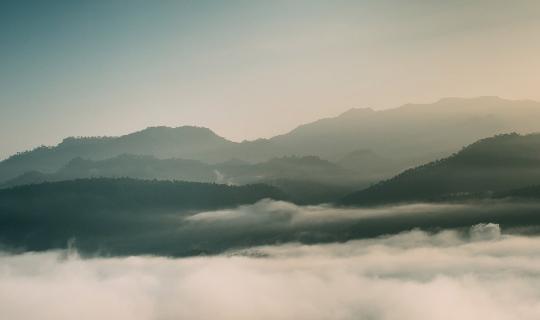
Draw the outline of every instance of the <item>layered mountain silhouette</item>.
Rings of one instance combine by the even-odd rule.
[[[317,203],[329,201],[367,185],[367,181],[362,180],[362,176],[354,171],[342,168],[338,165],[314,156],[298,157],[293,156],[289,157],[275,158],[264,162],[253,164],[237,160],[231,160],[217,164],[207,164],[200,161],[174,158],[170,159],[161,159],[151,156],[125,155],[103,160],[90,160],[77,157],[54,173],[44,173],[37,171],[30,171],[11,179],[0,185],[4,188],[21,185],[89,178],[118,178],[125,177],[148,180],[173,180],[240,185],[263,183],[285,189],[295,202],[302,203]]]
[[[197,182],[207,182],[211,183],[216,182],[214,170],[212,166],[196,160],[187,160],[175,158],[165,159],[159,159],[153,156],[146,156],[126,154],[102,160],[94,160],[84,159],[80,157],[74,158],[54,173],[44,173],[37,171],[30,171],[7,181],[0,187],[10,187],[20,185],[76,179],[105,177],[114,178],[127,177],[139,179],[174,180],[179,180]]]
[[[0,244],[11,250],[35,251],[63,248],[74,238],[77,249],[86,254],[110,255],[155,254],[179,256],[219,253],[238,248],[288,242],[313,243],[342,241],[399,232],[412,229],[467,228],[474,224],[489,221],[507,228],[522,228],[539,225],[538,206],[540,198],[540,132],[540,111],[540,103],[528,101],[510,101],[492,97],[469,99],[443,99],[433,104],[404,106],[391,110],[352,109],[334,118],[323,119],[297,128],[289,133],[272,138],[238,143],[224,139],[208,129],[196,127],[154,127],[120,137],[67,138],[57,146],[40,148],[18,154],[0,162]],[[338,210],[323,217],[319,212],[336,209],[327,204],[311,208],[318,214],[307,219],[306,208],[289,203],[304,204],[330,203],[355,206],[444,201],[466,201],[457,206],[438,204],[399,206],[389,215],[389,207]]]
[[[300,127],[284,135],[275,137],[271,141],[292,152],[316,155],[329,160],[338,160],[356,150],[370,150],[381,157],[398,160],[404,164],[419,164],[443,155],[448,155],[462,147],[479,139],[507,132],[530,133],[540,130],[540,125],[536,119],[540,114],[540,103],[529,101],[513,101],[492,97],[471,98],[473,99],[447,98],[432,104],[410,104],[394,109],[376,111],[369,109],[352,109],[335,118],[324,119]]]
[[[236,143],[220,137],[208,129],[197,127],[181,127],[177,128],[155,127],[119,137],[89,138],[68,138],[55,147],[40,147],[31,151],[20,153],[0,162],[0,183],[31,171],[36,171],[47,174],[57,172],[70,161],[78,157],[90,160],[103,160],[125,154],[153,156],[160,159],[177,158],[202,161],[210,164],[221,163],[233,158],[254,163],[267,161],[273,158],[288,156],[317,156],[323,159],[341,163],[360,172],[368,171],[373,179],[388,177],[410,167],[448,155],[465,145],[485,137],[507,132],[529,133],[540,130],[540,103],[529,101],[513,101],[492,97],[482,97],[469,99],[447,98],[432,104],[412,104],[393,109],[378,111],[367,109],[352,109],[334,118],[324,119],[301,126],[286,134],[267,139]],[[362,157],[354,153],[360,150],[368,150],[377,156]],[[359,158],[356,166],[346,159]]]
[[[362,149],[358,150],[355,150],[349,153],[337,161],[337,164],[344,168],[355,171],[356,172],[367,180],[376,180],[379,178],[386,176],[391,172],[397,172],[403,167],[403,163],[398,162],[392,158],[385,158],[368,149]]]
[[[407,170],[391,179],[379,183],[364,190],[350,194],[342,200],[342,203],[351,205],[376,204],[456,199],[483,196],[501,193],[506,190],[520,188],[540,184],[540,134],[521,135],[514,133],[483,139],[464,148],[459,152],[449,157]],[[507,194],[517,196],[521,194],[526,195],[528,189]]]
[[[195,159],[200,158],[207,153],[234,145],[234,143],[218,136],[208,129],[196,127],[181,127],[177,128],[159,127],[153,127],[120,137],[104,137],[66,138],[58,145],[54,147],[40,147],[31,151],[20,153],[0,162],[0,180],[7,180],[25,172],[33,170],[45,173],[51,173],[58,170],[75,158],[82,158],[92,160],[103,160],[124,154],[141,155],[150,155],[159,158],[180,158]]]

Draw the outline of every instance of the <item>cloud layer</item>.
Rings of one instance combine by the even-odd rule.
[[[416,228],[431,232],[454,228],[462,233],[473,225],[489,222],[499,224],[507,234],[540,234],[540,202],[485,201],[464,203],[438,204],[422,203],[392,206],[356,208],[333,207],[328,205],[312,206],[300,206],[283,201],[263,200],[257,203],[224,210],[203,212],[198,211],[188,212],[169,210],[143,210],[132,213],[113,209],[97,212],[74,209],[61,215],[55,213],[43,214],[37,209],[27,213],[11,212],[0,217],[0,248],[13,251],[42,251],[65,248],[71,239],[75,239],[79,252],[86,257],[98,255],[105,256],[153,255],[180,257],[217,254],[236,249],[296,242],[305,244],[328,243],[370,238],[407,231]]]
[[[290,244],[279,246],[266,246],[231,252],[223,256],[176,259],[145,257],[80,259],[74,253],[58,252],[0,256],[0,307],[2,318],[11,319],[232,319],[371,319],[375,320],[472,319],[540,319],[540,238],[504,235],[494,223],[472,227],[467,234],[449,231],[430,234],[417,230],[382,238],[321,245]]]

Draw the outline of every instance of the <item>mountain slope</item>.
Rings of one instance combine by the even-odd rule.
[[[351,179],[355,179],[354,173],[347,169],[345,169],[334,163],[315,156],[305,156],[301,157],[293,156],[274,158],[263,162],[247,165],[224,165],[216,166],[216,169],[223,173],[225,177],[229,177],[233,183],[237,184],[250,183],[257,181],[262,181],[281,178],[285,178],[293,180],[300,180],[324,182],[331,182],[335,183],[341,181],[345,183]]]
[[[389,180],[377,184],[367,189],[351,194],[343,199],[343,204],[379,204],[395,202],[422,201],[456,197],[466,194],[498,192],[523,187],[540,183],[540,134],[523,135],[513,134],[507,134],[481,140],[466,147],[453,156],[412,169],[406,171]]]
[[[291,156],[287,157],[275,158],[268,161],[250,165],[229,165],[217,167],[216,172],[222,175],[222,180],[238,184],[251,183],[263,183],[277,187],[285,192],[295,203],[304,204],[314,204],[330,202],[360,188],[367,186],[371,182],[362,175],[333,163],[314,156],[306,156],[302,157]]]
[[[87,252],[97,252],[102,248],[114,248],[125,253],[126,247],[138,247],[138,250],[144,250],[150,241],[156,242],[156,237],[161,237],[167,232],[171,234],[178,233],[178,226],[186,216],[201,211],[235,207],[242,204],[250,204],[266,198],[284,199],[283,194],[275,188],[264,185],[231,186],[212,184],[182,182],[148,181],[129,179],[85,179],[24,186],[0,190],[0,243],[4,246],[30,250],[46,250],[64,248],[71,239],[75,239],[79,248]],[[152,236],[141,240],[151,229]],[[154,245],[158,251],[161,244],[158,240]]]
[[[271,138],[272,142],[291,152],[297,151],[299,155],[307,154],[316,155],[326,159],[336,160],[355,150],[368,149],[385,158],[402,159],[399,161],[409,161],[409,165],[434,159],[438,156],[447,155],[463,146],[482,138],[508,132],[529,133],[540,131],[540,103],[531,101],[513,101],[492,97],[470,98],[472,99],[446,98],[432,104],[412,104],[393,109],[374,111],[370,109],[352,109],[337,117],[325,119],[299,127],[287,134]]]
[[[222,183],[234,185],[241,185],[257,183],[263,183],[275,186],[287,192],[296,203],[317,203],[329,201],[367,185],[360,175],[328,161],[315,157],[291,157],[275,158],[265,162],[253,164],[237,160],[233,160],[213,165],[194,160],[176,159],[159,159],[152,156],[121,155],[113,158],[102,160],[91,160],[76,158],[54,173],[43,173],[36,171],[30,171],[0,184],[0,188],[11,187],[21,185],[89,178],[98,178],[102,177],[115,178],[126,177],[139,179],[178,180],[196,182],[203,182]]]
[[[113,137],[67,138],[61,143],[55,147],[42,147],[26,152],[18,154],[0,162],[0,181],[4,181],[15,177],[25,172],[34,170],[44,173],[50,173],[56,171],[73,159],[79,157],[94,160],[101,160],[114,157],[123,154],[146,155],[152,155],[159,158],[179,158],[196,159],[211,150],[217,150],[235,144],[218,136],[207,128],[187,127],[176,128],[160,127],[154,127],[120,137]]]
[[[390,174],[398,174],[403,165],[391,158],[385,158],[368,149],[361,149],[359,150],[355,150],[347,154],[342,158],[337,161],[337,164],[344,168],[354,171],[366,179],[377,180]]]

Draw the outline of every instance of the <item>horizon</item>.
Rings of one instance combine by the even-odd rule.
[[[252,139],[234,140],[219,133],[212,128],[194,124],[184,124],[176,126],[162,125],[153,125],[127,132],[116,134],[118,135],[89,135],[91,136],[77,135],[65,136],[50,144],[39,144],[23,150],[18,150],[10,154],[3,154],[0,151],[0,161],[6,160],[12,156],[23,152],[30,151],[36,148],[44,146],[47,147],[53,147],[63,142],[64,140],[72,138],[78,139],[83,138],[116,138],[126,136],[135,133],[142,132],[148,129],[157,128],[166,128],[170,129],[185,128],[193,128],[208,129],[217,136],[225,139],[231,142],[238,143],[251,142],[259,140],[267,140],[272,138],[290,133],[299,127],[313,123],[320,120],[337,118],[352,111],[368,109],[374,112],[380,112],[396,110],[411,105],[418,105],[427,106],[436,104],[448,100],[456,99],[457,100],[468,100],[493,99],[511,102],[521,102],[540,103],[540,102],[532,99],[509,99],[498,96],[478,96],[474,97],[442,97],[430,102],[420,103],[408,102],[395,107],[380,109],[375,109],[369,106],[363,107],[352,107],[337,113],[337,114],[307,122],[302,122],[295,125],[291,128],[283,132],[279,132],[274,135],[266,137],[259,137]]]

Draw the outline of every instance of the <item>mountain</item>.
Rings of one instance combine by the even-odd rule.
[[[344,198],[342,203],[350,205],[377,204],[448,199],[470,195],[489,194],[539,184],[540,180],[540,134],[521,135],[515,133],[496,136],[478,141],[464,148],[459,152],[451,156],[413,169],[407,170],[391,179],[384,181],[364,190],[353,193]]]
[[[301,126],[287,134],[271,138],[272,142],[293,152],[297,150],[299,155],[310,154],[331,160],[341,158],[355,150],[368,149],[385,158],[407,160],[412,163],[451,153],[464,145],[469,144],[479,139],[497,134],[509,132],[530,133],[540,130],[540,103],[531,101],[512,101],[493,97],[467,98],[446,98],[432,104],[410,104],[394,109],[376,111],[369,109],[352,109],[335,118],[322,119],[316,122]]]
[[[243,204],[250,204],[266,198],[285,199],[284,195],[277,189],[266,185],[229,186],[225,185],[183,182],[145,181],[130,179],[83,179],[77,180],[23,186],[0,190],[0,243],[5,246],[35,251],[62,248],[72,239],[76,239],[78,247],[82,250],[96,252],[103,248],[115,248],[120,251],[136,243],[140,250],[145,248],[150,240],[155,242],[157,237],[163,236],[166,230],[172,234],[177,233],[178,224],[188,215],[202,211],[236,207]],[[144,238],[151,229],[152,238]]]
[[[112,158],[98,161],[79,158],[74,159],[70,162],[58,172],[60,177],[75,178],[104,177],[129,177],[141,179],[176,180],[180,180],[198,182],[215,182],[215,176],[210,165],[194,160],[188,160],[176,158],[164,159],[159,159],[152,156],[145,156],[129,155],[125,154]]]
[[[162,209],[186,210],[199,209],[210,210],[252,203],[265,198],[283,199],[284,195],[278,189],[262,184],[256,184],[240,186],[231,186],[220,184],[173,181],[143,180],[127,178],[94,178],[90,179],[80,179],[21,186],[0,190],[0,202],[1,212],[10,212],[12,207],[21,212],[26,210],[30,213],[52,208],[64,208],[68,211],[76,207],[75,211],[98,210],[112,208],[116,210],[128,210],[132,212],[149,209],[157,210]]]
[[[263,183],[275,186],[287,192],[295,202],[302,203],[326,202],[353,191],[368,184],[358,174],[325,160],[313,156],[307,157],[291,157],[275,158],[265,162],[254,164],[233,159],[222,163],[213,165],[194,160],[176,159],[159,159],[152,156],[121,155],[113,158],[102,160],[91,160],[79,158],[74,159],[54,173],[44,173],[36,171],[27,172],[0,184],[0,188],[11,187],[21,185],[88,178],[95,178],[104,177],[115,178],[126,177],[140,179],[175,180],[198,182],[222,183],[234,185],[241,185],[257,183]]]
[[[274,186],[285,192],[293,202],[301,204],[314,204],[330,202],[360,188],[367,186],[371,181],[356,172],[315,156],[306,156],[302,157],[288,156],[250,165],[235,165],[217,166],[216,171],[221,177],[221,182],[240,184],[251,183],[262,183]]]
[[[508,132],[528,133],[540,131],[540,103],[531,101],[514,101],[491,97],[470,98],[446,98],[432,104],[409,104],[398,108],[378,111],[370,109],[352,109],[336,117],[324,119],[300,126],[288,133],[271,138],[238,143],[226,140],[206,128],[192,127],[180,127],[176,128],[156,127],[119,137],[93,138],[68,138],[55,147],[41,147],[31,151],[20,153],[0,162],[0,183],[29,171],[54,172],[76,157],[92,160],[102,160],[123,154],[150,155],[159,158],[179,158],[203,161],[209,163],[220,163],[232,158],[250,162],[263,162],[273,158],[288,156],[315,156],[335,162],[342,161],[359,172],[367,172],[372,179],[388,178],[401,170],[449,155],[463,146],[485,137]],[[371,150],[377,157],[359,157],[360,164],[353,166],[345,159],[358,156],[353,153],[359,150]],[[378,161],[379,157],[389,161]]]
[[[216,169],[223,173],[224,177],[229,177],[231,183],[238,184],[250,183],[258,180],[261,181],[283,178],[287,178],[293,180],[307,180],[323,182],[337,182],[341,181],[345,182],[354,179],[353,174],[350,170],[345,169],[334,163],[315,156],[305,156],[301,157],[295,156],[287,156],[285,157],[275,158],[259,163],[246,165],[238,164],[229,164],[216,166]]]
[[[540,233],[539,203],[498,200],[473,204],[388,207],[370,210],[345,210],[328,206],[301,207],[284,201],[273,201],[265,198],[282,199],[282,194],[274,188],[262,185],[254,185],[239,187],[212,184],[133,180],[129,179],[85,179],[80,180],[32,185],[0,190],[0,242],[3,252],[31,252],[70,248],[85,256],[147,255],[174,256],[194,256],[222,253],[226,254],[255,246],[294,243],[308,244],[337,242],[395,234],[417,228],[428,232],[451,228],[466,230],[479,223],[492,222],[507,230],[528,228],[528,232]]]
[[[336,162],[337,164],[344,168],[354,171],[366,179],[373,180],[377,180],[382,177],[384,177],[391,173],[396,174],[402,169],[401,164],[391,158],[385,158],[368,149],[361,149],[359,150],[355,150],[347,154]]]
[[[142,155],[150,155],[160,158],[179,158],[196,159],[211,151],[229,147],[235,143],[218,136],[209,129],[185,126],[176,128],[160,127],[153,127],[137,132],[123,136],[117,137],[66,138],[58,145],[54,147],[40,147],[31,151],[20,153],[0,162],[0,181],[4,181],[15,177],[28,171],[39,171],[43,173],[51,173],[58,170],[74,158],[83,158],[91,160],[101,160],[125,154]]]

